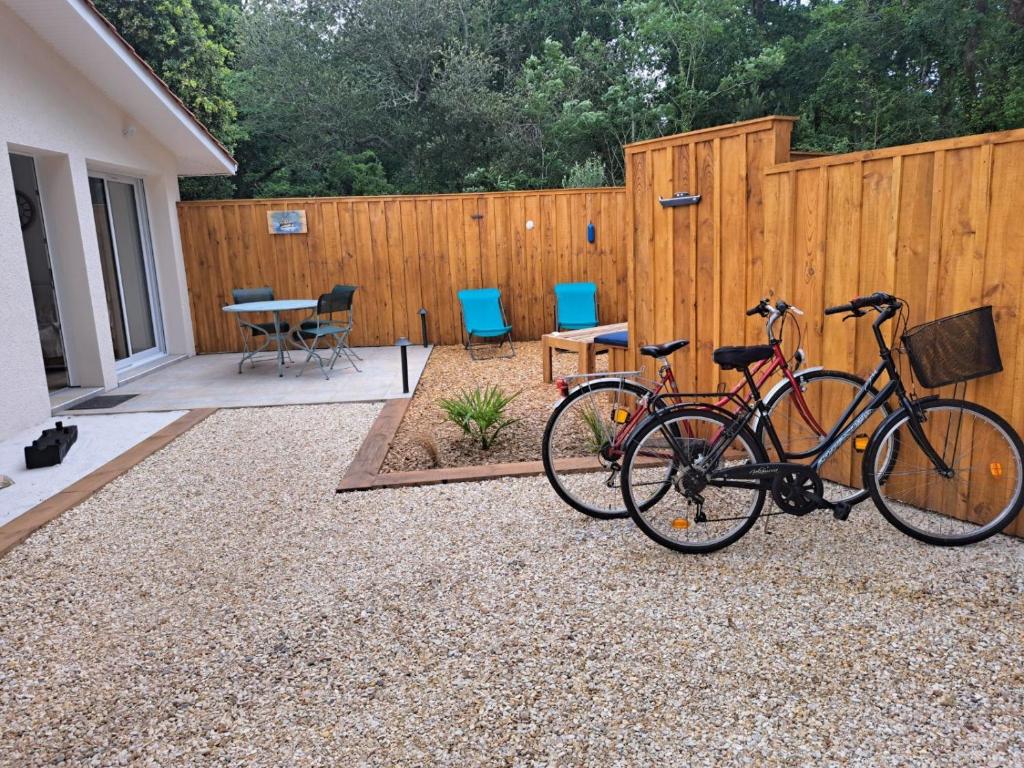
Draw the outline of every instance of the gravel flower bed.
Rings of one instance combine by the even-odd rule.
[[[386,458],[382,471],[399,471],[510,462],[539,460],[544,426],[558,396],[553,384],[543,384],[542,373],[541,342],[516,342],[516,357],[473,361],[462,346],[435,347],[417,387],[415,394]],[[497,442],[488,450],[482,450],[455,425],[446,421],[437,401],[441,398],[452,397],[464,390],[499,385],[507,394],[520,393],[507,409],[508,417],[520,419],[501,433]],[[554,376],[577,373],[577,355],[555,353],[553,357]],[[597,359],[598,369],[607,368],[607,355],[600,355]]]
[[[371,404],[229,410],[216,414],[0,559],[0,765],[426,766],[849,765],[1019,766],[1024,763],[1024,673],[1018,653],[1024,630],[1024,542],[1002,537],[968,549],[932,549],[897,533],[867,504],[841,524],[826,514],[772,519],[772,536],[759,525],[738,544],[711,557],[686,557],[656,547],[627,521],[601,522],[567,511],[540,477],[336,495],[333,489],[378,410]]]

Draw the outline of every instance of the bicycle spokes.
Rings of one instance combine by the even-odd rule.
[[[549,478],[560,494],[576,508],[597,517],[621,516],[625,514],[618,483],[613,476],[617,473],[622,451],[621,443],[631,415],[636,413],[645,390],[637,386],[605,381],[584,385],[557,407],[551,418],[545,438],[544,457]]]
[[[756,463],[757,454],[748,431],[732,438],[723,431],[723,416],[695,408],[665,416],[660,428],[647,428],[639,435],[628,466],[623,469],[623,493],[629,507],[648,534],[677,548],[713,548],[749,525],[763,503],[764,491],[755,487],[735,487],[711,479],[717,470]]]
[[[1022,477],[1021,456],[1005,427],[976,406],[961,406],[952,401],[924,406],[920,431],[941,462],[937,463],[915,434],[916,416],[907,415],[881,438],[891,446],[899,444],[895,457],[887,470],[882,467],[883,455],[874,458],[871,468],[878,476],[877,491],[884,512],[895,522],[927,539],[937,539],[937,543],[954,543],[1000,525],[1016,502],[1021,488]]]

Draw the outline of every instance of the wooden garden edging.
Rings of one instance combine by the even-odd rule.
[[[411,398],[387,400],[372,426],[368,435],[359,449],[337,489],[338,493],[386,488],[474,481],[493,479],[501,477],[538,475],[544,472],[541,461],[524,462],[387,473],[380,472],[389,448],[410,405]]]
[[[481,481],[509,477],[535,476],[544,474],[543,463],[539,460],[384,473],[380,472],[391,443],[411,402],[411,398],[387,401],[336,490],[339,493],[399,487]],[[592,470],[597,464],[591,459],[568,459],[558,463],[559,470],[565,472]]]
[[[216,412],[216,408],[193,409],[71,485],[0,527],[0,558],[40,528],[84,501],[113,480],[122,475],[187,431]]]

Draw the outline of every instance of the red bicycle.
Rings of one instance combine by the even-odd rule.
[[[556,383],[562,398],[552,411],[543,436],[542,459],[547,478],[560,498],[578,511],[601,520],[628,517],[620,488],[620,464],[630,438],[647,417],[682,400],[668,356],[690,344],[683,338],[662,344],[641,346],[640,354],[658,360],[658,377],[654,382],[641,379],[642,371],[603,373],[560,378]],[[769,355],[752,367],[751,374],[759,392],[777,372],[782,377],[763,398],[755,398],[744,378],[714,401],[698,406],[733,414],[750,407],[757,411],[753,431],[771,455],[775,447],[765,436],[764,421],[770,417],[787,455],[809,454],[827,435],[821,424],[832,424],[857,392],[865,386],[865,381],[854,374],[817,367],[801,369],[806,357],[799,345],[801,327],[794,319],[799,343],[790,359],[782,349],[786,321],[804,312],[784,301],[763,299],[745,313],[766,318],[767,345],[760,347]],[[822,474],[835,482],[829,486],[830,501],[854,504],[868,497],[858,480],[859,454],[867,441],[852,441],[831,457]],[[887,406],[872,417],[878,424],[888,413]],[[864,425],[865,434],[870,434],[875,422]],[[656,494],[646,502],[653,505],[660,500]]]

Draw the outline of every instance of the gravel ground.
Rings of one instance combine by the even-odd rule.
[[[707,558],[676,555],[651,544],[628,521],[598,522],[567,511],[538,478],[336,495],[331,491],[378,409],[363,404],[220,411],[0,560],[0,765],[446,766],[835,765],[1022,765],[1024,543],[1003,537],[965,550],[931,549],[897,533],[869,507],[859,507],[845,524],[823,515],[773,520],[770,537],[758,527],[733,547]],[[264,467],[269,433],[278,458]]]
[[[473,361],[462,346],[435,347],[384,464],[383,472],[510,462],[539,460],[544,428],[552,406],[558,397],[553,385],[543,383],[541,342],[516,342],[516,357]],[[502,432],[496,444],[486,452],[466,437],[458,427],[446,421],[436,401],[460,392],[490,385],[498,385],[508,394],[520,393],[507,409],[508,416],[520,420]],[[553,356],[554,376],[576,374],[578,355],[556,352]],[[607,368],[607,355],[598,355],[597,369]]]

